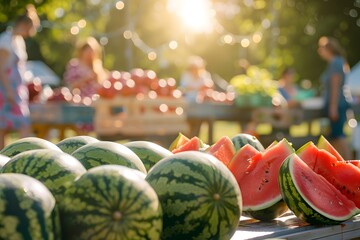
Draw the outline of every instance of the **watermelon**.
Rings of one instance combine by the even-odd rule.
[[[232,137],[231,139],[234,145],[236,150],[238,150],[245,145],[248,144],[252,145],[253,147],[259,151],[264,151],[264,147],[256,137],[252,135],[244,133],[240,133]]]
[[[317,146],[319,149],[323,149],[327,151],[335,157],[339,161],[344,161],[344,159],[340,154],[331,144],[325,137],[321,135],[318,141]]]
[[[317,159],[318,152],[319,150],[317,146],[312,142],[311,141],[305,144],[296,151],[296,153],[301,159],[305,161],[308,166],[312,169],[315,167]]]
[[[0,153],[0,170],[10,159],[11,158],[4,155],[1,155]]]
[[[20,153],[15,156],[8,162],[4,166],[1,170],[2,173],[19,173],[31,176],[44,184],[52,193],[57,201],[61,201],[66,188],[72,184],[74,180],[86,172],[86,170],[79,161],[70,155],[63,152],[55,151],[48,149],[34,149],[36,150],[31,150]]]
[[[78,240],[99,239],[106,240],[119,239],[140,240],[144,239],[155,240],[160,239],[162,228],[162,217],[161,206],[158,198],[155,192],[152,188],[145,180],[145,174],[139,171],[118,165],[103,165],[91,169],[77,180],[65,193],[64,201],[60,203],[61,209],[61,217],[63,233],[63,239],[72,240]]]
[[[244,158],[244,162],[240,163],[236,170],[235,177],[243,194],[243,207],[244,215],[249,216],[264,221],[268,221],[280,216],[287,211],[287,207],[282,198],[280,191],[278,180],[278,176],[281,164],[288,156],[294,152],[294,150],[287,140],[283,139],[277,144],[271,148],[267,148],[264,152],[260,152],[251,158],[249,159]]]
[[[46,239],[51,240],[56,239],[60,239],[60,235],[59,228],[60,224],[55,203],[55,199],[48,189],[40,182],[32,177],[21,174],[12,173],[0,174],[0,239]]]
[[[50,149],[56,151],[62,152],[60,148],[58,147],[53,143],[44,139],[39,138],[35,137],[25,137],[27,138],[22,138],[15,141],[9,144],[3,148],[0,152],[0,154],[10,157],[12,157],[19,153],[29,150],[40,149]]]
[[[229,164],[235,153],[235,148],[230,138],[226,136],[223,136],[214,144],[207,150],[208,153],[214,156],[222,162],[227,166]]]
[[[146,179],[154,189],[158,195],[163,211],[163,230],[162,239],[229,239],[236,231],[241,213],[241,193],[234,177],[224,164],[213,156],[204,152],[194,151],[188,151],[175,154],[160,161],[151,168]]]
[[[73,136],[64,139],[56,144],[62,151],[66,153],[71,154],[76,150],[82,146],[86,145],[86,144],[99,141],[99,140],[93,137],[89,136]]]
[[[360,169],[356,166],[350,162],[346,161],[340,161],[334,156],[325,150],[312,147],[312,145],[307,146],[300,152],[303,153],[299,157],[316,173],[322,176],[343,194],[347,197],[354,202],[357,207],[360,208]]]
[[[359,168],[360,168],[360,160],[349,160],[346,162],[348,162]]]
[[[127,147],[119,143],[108,141],[100,141],[96,142],[90,143],[81,147],[71,154],[80,161],[86,169],[102,165],[109,164],[121,165],[135,169],[136,169],[146,174],[147,172],[144,165],[139,157],[132,151]]]
[[[171,151],[178,148],[186,143],[186,142],[190,141],[190,139],[181,133],[179,133],[177,137],[171,144],[169,148],[170,152]]]
[[[247,167],[248,163],[248,162],[251,158],[259,153],[259,151],[255,149],[252,145],[247,144],[245,145],[239,149],[233,157],[228,166],[229,170],[236,176],[239,174],[239,170],[241,173],[243,167]],[[243,166],[241,165],[245,164],[245,166]]]
[[[334,224],[338,224],[349,219],[360,212],[359,210],[352,201],[345,196],[324,178],[320,175],[315,173],[312,169],[295,154],[292,154],[284,161],[280,169],[279,178],[279,182],[282,196],[288,206],[294,213],[297,217],[311,224],[323,224],[327,225]]]
[[[171,155],[173,155],[173,153],[161,146],[155,143],[154,143],[147,141],[133,141],[131,142],[126,143],[123,145],[127,147],[131,150],[140,158],[144,165],[147,171],[155,164],[160,160]]]
[[[172,153],[177,153],[187,151],[195,151],[200,150],[203,146],[204,145],[201,139],[200,139],[196,136],[194,137],[193,137],[188,141],[183,144],[172,150]]]

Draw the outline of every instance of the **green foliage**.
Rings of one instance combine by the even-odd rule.
[[[178,78],[186,66],[188,55],[200,55],[206,60],[208,70],[219,75],[228,80],[244,71],[238,60],[245,59],[252,65],[256,65],[269,70],[276,79],[285,67],[294,66],[301,78],[310,79],[316,85],[326,63],[317,55],[317,41],[321,35],[336,36],[348,52],[348,60],[351,66],[359,61],[360,46],[357,41],[360,37],[358,12],[360,11],[358,1],[344,1],[274,0],[268,1],[262,0],[244,1],[230,0],[226,1],[216,0],[211,1],[216,12],[216,27],[212,33],[194,33],[184,27],[175,12],[167,11],[167,0],[139,0],[123,1],[126,6],[122,9],[116,9],[116,0],[59,1],[49,0],[6,1],[1,0],[0,9],[0,30],[2,30],[22,12],[27,3],[34,3],[42,19],[43,27],[33,41],[29,41],[29,58],[34,59],[44,59],[61,77],[69,59],[73,56],[75,44],[79,39],[92,35],[104,42],[104,63],[107,68],[113,70],[129,70],[134,67],[149,68],[158,72],[161,77],[173,77]],[[130,30],[138,36],[141,41],[136,43],[123,38],[124,30]],[[86,20],[86,27],[80,28],[78,34],[71,34],[70,29],[78,24],[81,19]],[[224,37],[228,33],[238,40],[225,44]],[[158,59],[150,61],[147,54],[155,50]],[[173,50],[168,47],[168,43],[173,40],[178,43],[178,47]],[[240,42],[245,38],[250,41],[249,47],[243,47]],[[256,33],[262,39],[257,43],[253,42]],[[36,47],[40,46],[41,55]]]

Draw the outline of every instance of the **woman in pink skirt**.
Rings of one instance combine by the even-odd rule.
[[[0,34],[0,150],[5,146],[5,136],[8,131],[18,131],[21,138],[30,135],[30,123],[28,103],[28,91],[23,77],[23,73],[27,59],[27,53],[24,38],[34,36],[39,25],[39,19],[34,6],[30,5],[26,8],[26,12],[17,19],[13,28],[6,31]]]

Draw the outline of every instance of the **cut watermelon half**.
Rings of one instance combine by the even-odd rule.
[[[345,196],[323,177],[315,172],[295,154],[293,154],[285,160],[280,169],[279,180],[281,192],[284,200],[297,217],[311,224],[337,224],[340,222],[348,220],[353,216],[359,213],[359,210],[352,201]]]
[[[229,137],[225,136],[223,136],[214,144],[209,148],[208,153],[214,156],[222,162],[227,166],[229,164],[235,153],[235,149],[234,145],[232,141]]]
[[[285,138],[272,147],[267,149],[263,152],[257,154],[251,158],[240,168],[236,172],[235,177],[237,180],[242,193],[243,201],[243,207],[244,215],[247,215],[257,219],[266,221],[274,219],[284,213],[287,209],[286,205],[282,200],[279,186],[278,177],[280,166],[287,157],[294,152],[294,150],[289,142]]]

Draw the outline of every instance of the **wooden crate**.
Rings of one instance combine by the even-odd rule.
[[[170,135],[180,132],[188,132],[189,128],[188,126],[185,112],[186,104],[185,100],[181,98],[179,99],[160,97],[153,99],[146,97],[139,98],[133,97],[120,97],[122,98],[106,99],[99,99],[95,104],[95,115],[94,122],[96,134],[103,137],[116,135],[133,136],[147,136],[151,135],[156,136]],[[169,111],[164,111],[167,107]]]

